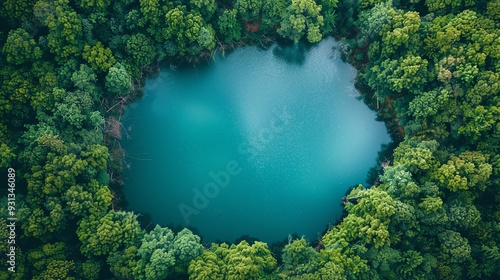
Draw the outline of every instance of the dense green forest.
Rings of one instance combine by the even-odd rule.
[[[2,182],[1,205],[0,279],[475,279],[499,279],[500,272],[500,0],[393,0],[142,0],[3,0],[0,6],[0,162]],[[358,87],[363,90],[366,103],[388,122],[398,145],[371,188],[356,187],[350,193],[345,208],[348,213],[338,225],[328,230],[315,244],[302,238],[290,238],[277,248],[259,241],[243,241],[233,244],[202,244],[200,238],[188,229],[176,230],[158,226],[146,228],[135,213],[125,210],[121,192],[122,153],[118,145],[119,116],[126,104],[140,97],[145,77],[155,72],[162,63],[200,62],[209,59],[215,51],[253,44],[266,44],[278,40],[319,42],[326,35],[334,35],[341,41],[343,55],[358,69]],[[7,227],[13,217],[17,218],[14,231]],[[332,196],[332,204],[341,200]]]

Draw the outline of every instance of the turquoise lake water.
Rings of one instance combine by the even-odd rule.
[[[356,70],[341,60],[334,39],[326,39],[313,47],[299,44],[288,46],[273,45],[267,51],[256,47],[242,48],[224,56],[218,54],[210,66],[179,70],[166,67],[155,77],[147,81],[142,100],[129,106],[122,117],[124,128],[122,146],[126,151],[125,192],[131,210],[151,214],[153,222],[163,225],[176,224],[198,228],[206,243],[216,240],[232,241],[245,234],[267,242],[279,241],[291,234],[305,235],[310,241],[315,240],[329,222],[334,223],[341,215],[341,199],[348,187],[364,182],[367,172],[375,163],[380,146],[391,141],[384,124],[375,120],[376,114],[363,103],[353,85]]]

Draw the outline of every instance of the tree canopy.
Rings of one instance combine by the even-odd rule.
[[[0,7],[0,168],[16,170],[16,273],[9,273],[7,261],[0,262],[0,279],[357,279],[499,279],[500,262],[500,0],[476,1],[429,0],[425,1],[345,0],[246,0],[225,1],[203,0],[29,0],[25,1],[5,0]],[[122,192],[123,152],[118,141],[123,131],[120,119],[127,104],[140,98],[145,79],[163,65],[210,61],[214,53],[243,45],[262,45],[279,40],[297,43],[306,41],[313,44],[332,34],[340,41],[337,50],[358,70],[357,85],[362,90],[364,102],[376,111],[377,117],[386,122],[395,142],[381,166],[376,167],[369,186],[355,186],[346,194],[343,218],[315,240],[290,237],[283,242],[271,245],[255,240],[209,244],[191,230],[150,224],[137,214],[128,210]],[[9,190],[2,187],[1,204],[8,205]],[[0,227],[0,236],[7,241],[11,234],[6,227]],[[11,248],[4,241],[0,246],[1,255],[6,256]],[[8,223],[8,211],[0,213],[0,223]],[[341,199],[330,197],[333,204]]]

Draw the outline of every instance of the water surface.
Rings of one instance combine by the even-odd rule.
[[[349,186],[364,182],[368,169],[374,164],[380,145],[390,141],[384,124],[375,120],[376,115],[364,105],[353,85],[356,72],[351,66],[341,61],[333,39],[326,39],[317,45],[310,47],[303,45],[282,46],[274,45],[267,50],[251,47],[239,49],[223,57],[219,54],[210,66],[179,70],[164,68],[157,77],[147,80],[143,99],[129,107],[122,118],[125,129],[121,145],[127,151],[126,164],[131,168],[125,171],[126,194],[130,209],[151,214],[155,223],[197,227],[206,242],[217,240],[233,240],[245,234],[270,242],[281,240],[289,234],[305,235],[310,240],[314,240],[329,222],[335,222],[341,214],[341,198]]]

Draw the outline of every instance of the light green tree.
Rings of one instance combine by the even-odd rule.
[[[205,23],[203,18],[200,13],[196,11],[192,12],[187,12],[184,6],[180,6],[168,11],[165,16],[166,24],[165,34],[165,39],[172,41],[175,45],[181,56],[186,54],[186,52],[192,55],[198,54],[201,50],[205,49],[212,50],[215,46],[215,33],[211,25]]]
[[[38,275],[33,277],[33,280],[40,280],[59,279],[76,280],[77,278],[70,275],[75,275],[75,268],[74,261],[65,261],[61,260],[59,261],[53,261],[48,264],[46,269]]]
[[[110,67],[115,63],[115,59],[110,49],[103,46],[101,42],[97,42],[94,46],[85,45],[82,56],[90,65],[95,71],[107,72]]]
[[[187,269],[190,261],[200,256],[203,251],[203,247],[200,243],[200,238],[187,229],[184,229],[175,235],[169,228],[164,228],[157,225],[150,233],[146,234],[142,240],[141,245],[137,250],[137,254],[140,258],[134,270],[134,276],[138,279],[163,279],[169,276],[176,275],[183,275],[187,274]]]
[[[284,247],[282,257],[285,269],[290,270],[296,268],[300,265],[303,265],[310,261],[315,254],[315,252],[313,248],[309,246],[304,238],[299,239],[295,239],[292,243],[288,244]]]
[[[201,256],[191,261],[188,269],[189,279],[192,280],[202,280],[206,279],[209,280],[213,280],[224,279],[225,275],[225,265],[223,261],[215,252],[209,251],[203,251]],[[212,249],[218,245],[212,243]]]
[[[56,55],[56,59],[61,60],[70,57],[80,55],[82,48],[83,37],[81,17],[68,5],[68,0],[55,0],[55,14],[49,14],[45,22],[49,29],[49,33],[47,37],[49,50]]]
[[[33,62],[36,60],[41,58],[42,54],[41,50],[33,38],[24,30],[19,28],[15,30],[11,30],[3,47],[2,51],[6,56],[7,63],[8,62],[16,65],[20,65],[27,62]]]
[[[176,235],[173,242],[174,250],[175,257],[177,262],[176,269],[182,273],[186,273],[188,266],[191,261],[199,256],[203,253],[204,248],[200,241],[200,237],[194,234],[186,228],[185,228]]]
[[[106,256],[137,242],[142,237],[143,233],[138,222],[134,213],[121,211],[117,212],[111,211],[103,216],[90,215],[79,222],[77,232],[78,237],[82,244],[80,249],[83,254],[88,257],[95,256]]]
[[[234,244],[230,246],[224,243],[220,245],[216,244],[212,244],[210,251],[206,251],[199,257],[193,260],[189,265],[188,272],[191,279],[201,280],[202,279],[262,279],[270,275],[276,265],[276,261],[269,250],[266,243],[256,242],[250,246],[245,240],[238,244]]]
[[[433,176],[443,187],[453,191],[475,189],[483,191],[492,172],[492,167],[487,161],[488,157],[480,152],[475,152],[467,151],[457,156],[451,155],[449,161],[441,166],[437,171],[433,173]]]
[[[282,251],[283,269],[283,273],[288,276],[307,277],[311,275],[320,270],[324,264],[316,252],[307,242],[304,238],[300,238],[302,239],[297,239],[290,243],[285,246]],[[341,268],[337,267],[335,269],[336,271],[342,270]],[[334,275],[337,273],[329,272],[330,275]],[[327,269],[329,270],[334,267],[332,267]],[[325,267],[322,268],[326,269]]]
[[[313,0],[292,0],[291,4],[287,7],[286,12],[282,14],[281,26],[278,30],[278,34],[297,42],[307,33],[307,39],[312,43],[318,42],[322,39],[322,35],[320,29],[323,25],[323,16],[320,15],[321,9],[321,5],[317,5]]]

